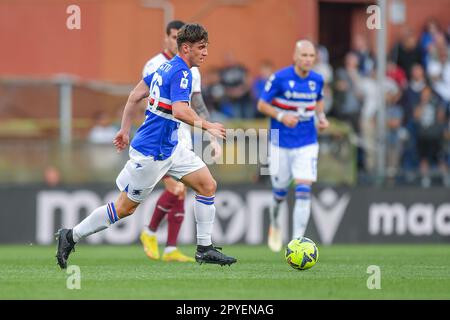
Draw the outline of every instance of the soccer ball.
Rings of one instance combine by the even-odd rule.
[[[310,268],[315,265],[318,259],[319,255],[318,249],[314,242],[308,238],[304,237],[302,237],[291,240],[288,244],[285,251],[285,257],[288,264],[295,269],[300,270],[305,270]]]

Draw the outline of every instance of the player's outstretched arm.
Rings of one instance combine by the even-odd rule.
[[[116,148],[119,152],[126,148],[129,143],[129,135],[132,123],[133,116],[135,112],[139,107],[141,101],[149,95],[149,89],[146,83],[142,79],[130,93],[126,104],[124,109],[121,123],[121,127],[119,131],[114,138],[113,143]]]
[[[258,102],[257,106],[258,110],[259,111],[267,116],[271,117],[272,118],[277,119],[277,116],[279,113],[276,109],[269,104],[263,100],[261,98]]]
[[[285,113],[281,111],[277,111],[275,108],[265,101],[261,99],[260,99],[257,106],[259,111],[264,114],[275,119],[280,122],[281,122],[288,127],[294,127],[297,125],[298,121],[299,120],[297,116],[290,114]]]
[[[191,105],[195,112],[202,118],[206,120],[209,120],[210,116],[210,114],[202,96],[202,92],[195,92],[192,94],[191,101]],[[222,153],[222,149],[221,146],[213,135],[209,135],[210,144],[212,148],[214,151],[214,158],[216,159],[220,157]]]
[[[316,106],[316,113],[319,121],[318,124],[318,129],[321,131],[325,129],[329,126],[329,123],[324,112],[324,104],[323,100],[318,100]]]
[[[224,139],[226,135],[225,127],[220,123],[213,123],[201,118],[193,109],[189,107],[188,103],[184,101],[177,101],[172,104],[172,114],[175,118],[188,124],[192,126],[198,127],[204,130],[206,130],[212,135],[218,138]]]

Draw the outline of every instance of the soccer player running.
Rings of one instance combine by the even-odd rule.
[[[130,158],[115,181],[121,192],[115,202],[111,202],[96,209],[87,217],[72,229],[60,229],[57,233],[57,262],[61,268],[67,268],[67,261],[77,242],[86,237],[107,228],[119,220],[134,213],[138,205],[143,202],[158,182],[167,174],[177,178],[196,191],[194,210],[197,235],[197,247],[195,258],[197,262],[227,265],[237,262],[235,258],[225,255],[212,245],[211,236],[215,216],[214,197],[216,189],[216,182],[203,161],[191,150],[178,143],[177,131],[181,121],[200,128],[221,139],[225,138],[226,130],[222,124],[210,122],[201,118],[189,105],[192,82],[191,67],[200,65],[207,56],[208,34],[205,28],[198,24],[188,24],[179,30],[177,39],[178,55],[168,62],[162,64],[158,70],[141,80],[131,92],[125,106],[120,129],[113,141],[117,150],[122,152],[128,145],[133,112],[138,109],[143,99],[150,97],[150,103],[147,108],[145,121],[139,128],[131,142],[129,153]]]
[[[186,190],[185,185],[167,174],[163,179],[165,190],[158,199],[149,225],[144,227],[140,235],[140,239],[146,254],[150,259],[158,260],[160,257],[156,233],[163,218],[167,215],[168,227],[168,232],[166,245],[161,260],[166,261],[194,262],[194,259],[183,254],[177,247],[177,240],[182,223],[184,219],[184,205]],[[164,51],[150,59],[146,64],[143,70],[143,79],[156,71],[160,66],[173,58],[177,53],[177,32],[183,27],[185,23],[179,20],[174,20],[169,22],[166,28],[165,47]],[[191,105],[198,115],[205,119],[209,120],[209,112],[202,97],[201,90],[201,78],[198,67],[191,67],[192,81]],[[192,145],[191,130],[189,125],[181,122],[178,131],[179,144],[183,144],[187,148],[192,150]],[[221,148],[214,136],[210,136],[210,141],[215,157],[220,156],[221,152]]]
[[[279,206],[286,199],[290,183],[294,178],[296,199],[293,213],[293,225],[292,230],[294,238],[303,237],[310,215],[311,184],[317,180],[317,162],[319,149],[315,124],[315,115],[317,115],[319,130],[327,128],[329,123],[323,110],[322,91],[324,82],[321,75],[311,70],[315,62],[316,52],[314,45],[310,41],[302,40],[296,43],[294,55],[294,65],[281,69],[270,77],[267,82],[263,93],[258,103],[258,110],[271,118],[269,158],[269,169],[273,191],[273,200],[270,210],[270,224],[268,238],[268,246],[272,251],[279,252],[282,248],[282,238],[279,222]]]

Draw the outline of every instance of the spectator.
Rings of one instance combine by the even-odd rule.
[[[438,52],[438,60],[431,60],[429,65],[428,72],[432,85],[433,89],[444,99],[447,104],[450,103],[450,62],[448,58],[448,50],[445,48],[441,48]]]
[[[252,89],[251,93],[252,93],[253,104],[256,109],[256,104],[258,101],[264,89],[266,82],[269,78],[273,72],[273,63],[270,61],[266,60],[261,62],[260,65],[259,69],[259,73],[254,80],[252,85]],[[264,118],[265,116],[255,110],[255,115],[258,117]]]
[[[427,85],[427,81],[423,67],[419,64],[414,64],[411,69],[411,79],[410,79],[402,97],[401,105],[403,106],[404,110],[404,123],[407,127],[414,120],[413,111],[415,107],[420,101],[421,93]]]
[[[370,51],[368,43],[366,38],[360,34],[357,34],[354,38],[352,49],[352,52],[358,56],[358,70],[362,76],[370,76],[374,68],[375,62],[373,57]]]
[[[414,110],[414,114],[417,125],[417,145],[420,162],[421,186],[426,188],[431,186],[430,167],[434,165],[438,165],[442,175],[443,182],[446,186],[450,186],[450,181],[447,166],[444,160],[443,153],[443,141],[446,122],[446,110],[443,105],[441,99],[435,94],[429,86],[426,86],[421,93],[421,98],[419,103]]]
[[[220,81],[220,72],[218,68],[213,67],[208,70],[203,78],[202,78],[204,82],[202,90],[205,103],[209,110],[211,118],[215,121],[222,121],[227,118],[224,113],[223,102],[225,98],[225,88]],[[233,115],[229,114],[230,118]]]
[[[419,161],[417,153],[417,132],[416,123],[414,115],[414,108],[419,104],[421,97],[422,90],[427,86],[427,81],[425,77],[425,73],[421,64],[413,64],[411,71],[411,78],[406,89],[403,94],[400,103],[403,108],[403,125],[406,129],[408,138],[404,146],[404,150],[402,162],[402,166],[405,172],[405,177],[408,182],[412,182],[415,178],[416,173],[419,166]]]
[[[236,62],[232,52],[227,52],[224,57],[224,66],[220,72],[221,82],[225,88],[225,93],[227,100],[228,106],[234,117],[241,118],[254,118],[255,114],[255,108],[251,105],[250,84],[248,74],[246,67]]]
[[[414,64],[423,64],[422,53],[417,43],[417,38],[412,31],[412,30],[406,27],[402,30],[402,34],[400,40],[396,43],[391,51],[390,56],[391,60],[404,70],[409,80],[411,77],[411,69]]]
[[[361,85],[363,77],[359,74],[358,67],[358,56],[352,52],[348,52],[345,57],[345,67],[337,70],[336,75],[336,83],[334,99],[334,106],[333,113],[335,117],[348,123],[359,138],[360,132],[360,119],[364,96],[364,92]],[[366,170],[365,165],[363,143],[357,138],[357,166],[361,173]]]
[[[358,56],[350,51],[345,58],[345,67],[337,70],[336,75],[335,100],[335,105],[333,113],[337,119],[349,122],[355,132],[359,133],[359,120],[363,98],[363,92],[360,87],[361,79],[358,70]]]
[[[57,186],[61,183],[61,176],[60,172],[56,166],[52,165],[49,165],[45,168],[44,173],[44,181],[47,186],[53,188]]]
[[[323,94],[324,104],[324,111],[327,115],[332,108],[333,100],[333,93],[331,89],[331,84],[333,81],[333,70],[328,60],[329,55],[328,54],[328,50],[323,46],[318,45],[317,50],[317,60],[313,70],[321,74],[324,80]]]
[[[91,129],[89,133],[88,140],[90,143],[97,144],[111,144],[117,132],[117,127],[112,124],[108,116],[105,112],[101,111],[96,113],[94,117],[95,119],[95,124]]]
[[[376,73],[373,69],[371,77],[365,77],[361,79],[360,87],[363,94],[363,98],[360,119],[360,128],[363,146],[364,156],[364,168],[369,173],[374,173],[376,162],[376,119],[377,107],[379,103],[379,90],[375,79]]]
[[[387,61],[386,72],[387,77],[388,77],[395,81],[396,83],[402,90],[406,88],[408,84],[408,80],[404,71],[399,67],[390,59],[388,57]]]
[[[440,60],[440,56],[443,51],[449,53],[450,49],[448,40],[446,38],[445,34],[441,32],[436,34],[434,40],[434,42],[430,45],[428,53],[428,57],[427,62],[428,62],[427,67],[428,68],[430,62],[434,61],[438,61]]]
[[[324,82],[329,84],[332,83],[333,79],[333,70],[330,64],[329,63],[329,57],[328,50],[323,46],[319,45],[317,48],[317,60],[313,70],[321,74],[324,79]]]
[[[124,160],[123,157],[127,157],[127,153],[117,153],[113,146],[113,140],[120,127],[120,120],[122,116],[123,107],[121,107],[122,110],[117,109],[116,112],[117,122],[112,122],[108,114],[104,111],[97,111],[94,116],[95,122],[88,135],[86,147],[88,161],[90,166],[98,177],[105,176],[113,168],[117,168],[121,166]],[[131,127],[130,137],[133,137],[135,129]],[[140,115],[139,120],[141,123],[142,119]],[[136,113],[132,116],[136,117]]]
[[[396,103],[399,101],[401,93],[395,82],[391,80],[386,83],[387,87],[386,94],[386,111],[387,127],[386,144],[387,166],[387,177],[393,182],[399,171],[401,156],[403,152],[403,147],[406,136],[406,131],[403,127],[403,118],[404,114],[402,106]]]
[[[423,58],[423,64],[427,67],[429,60],[429,53],[433,51],[434,44],[435,40],[437,34],[442,33],[441,29],[438,22],[433,18],[429,18],[425,25],[424,29],[421,35],[419,45],[422,52]]]

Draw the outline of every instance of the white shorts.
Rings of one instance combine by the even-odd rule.
[[[155,161],[152,156],[146,157],[131,147],[129,153],[130,158],[116,179],[116,183],[121,192],[126,191],[129,199],[136,202],[142,202],[149,194],[160,180],[167,174],[179,179],[188,174],[198,170],[206,166],[205,164],[194,152],[179,144],[176,147],[172,155],[167,159],[160,161]]]
[[[317,163],[319,148],[319,144],[313,144],[298,148],[289,149],[276,146],[270,143],[269,150],[269,168],[273,188],[280,189],[288,188],[292,179],[306,180],[314,182],[317,180]]]

